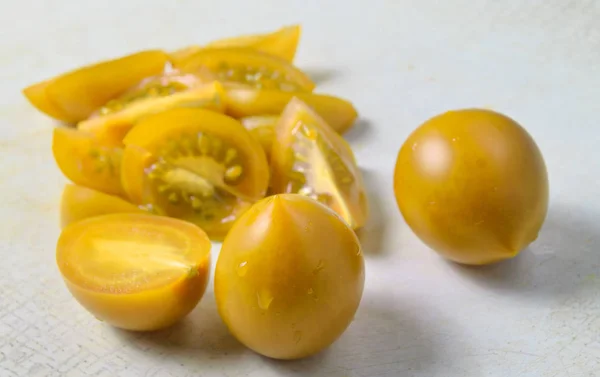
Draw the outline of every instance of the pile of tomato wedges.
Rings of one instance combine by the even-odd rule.
[[[63,174],[72,182],[64,190],[61,209],[62,226],[90,217],[108,213],[137,212],[173,217],[195,224],[205,231],[212,240],[222,240],[238,217],[256,201],[271,194],[298,193],[317,200],[334,210],[355,230],[365,224],[367,213],[367,203],[361,176],[352,151],[341,135],[356,120],[357,112],[351,103],[335,96],[313,92],[316,84],[293,63],[301,31],[299,26],[289,26],[270,33],[217,40],[204,46],[191,46],[172,52],[149,50],[79,68],[23,89],[25,96],[38,110],[68,125],[55,127],[52,147],[55,160]]]

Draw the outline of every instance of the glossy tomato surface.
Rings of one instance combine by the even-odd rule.
[[[509,117],[492,111],[475,109],[467,109],[447,112],[427,121],[411,134],[400,149],[395,167],[394,188],[398,205],[407,223],[422,241],[448,259],[465,264],[486,264],[513,257],[536,238],[547,213],[549,190],[547,173],[543,157],[535,142],[526,130]]]
[[[215,294],[219,313],[233,335],[241,342],[256,352],[269,357],[281,359],[296,359],[314,354],[326,348],[338,338],[350,324],[361,300],[365,278],[364,263],[361,247],[355,233],[331,210],[314,200],[297,194],[284,194],[268,197],[257,203],[236,222],[224,241],[217,263],[215,274]]]
[[[186,315],[196,306],[203,294],[208,280],[210,264],[210,241],[204,232],[194,225],[180,220],[159,216],[127,213],[97,216],[71,224],[62,231],[57,246],[56,258],[58,266],[68,289],[82,306],[99,319],[117,327],[130,330],[147,331],[160,329],[172,325]]]

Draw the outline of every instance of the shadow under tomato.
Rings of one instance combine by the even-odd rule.
[[[365,189],[367,193],[367,197],[369,202],[369,213],[367,221],[364,227],[360,229],[356,232],[360,240],[365,255],[382,256],[384,249],[384,239],[386,235],[387,226],[386,224],[384,204],[383,205],[381,194],[379,191],[383,185],[378,178],[376,172],[360,168],[365,184]]]
[[[323,85],[323,84],[331,81],[341,74],[337,71],[332,69],[313,67],[303,68],[303,72],[310,77],[313,82],[318,85]]]
[[[354,320],[346,331],[332,346],[318,354],[301,360],[289,361],[268,360],[268,365],[279,374],[295,374],[305,376],[326,377],[346,377],[350,375],[363,376],[401,376],[406,370],[430,376],[434,372],[440,351],[440,345],[434,341],[436,334],[428,333],[429,327],[408,313],[383,300],[371,299],[362,303]]]
[[[342,136],[350,143],[364,144],[368,138],[368,137],[373,131],[373,125],[368,119],[360,118],[355,121],[355,122]]]
[[[593,214],[587,214],[584,209],[553,207],[549,212],[538,239],[514,258],[488,266],[474,267],[463,266],[449,262],[454,271],[488,289],[499,291],[513,291],[539,299],[570,299],[596,291],[600,282],[600,229]]]
[[[162,356],[167,355],[171,358],[175,358],[190,368],[198,367],[199,368],[206,367],[208,363],[224,359],[229,363],[235,363],[243,353],[248,351],[231,335],[219,316],[214,301],[214,296],[206,294],[199,306],[186,317],[169,328],[151,332],[133,332],[113,328],[115,335],[146,355]]]

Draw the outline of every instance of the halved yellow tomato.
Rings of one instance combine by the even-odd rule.
[[[214,72],[218,79],[226,83],[241,84],[259,89],[272,89],[286,91],[312,91],[315,85],[307,75],[283,59],[258,51],[246,48],[210,48],[200,50],[182,62],[177,66],[184,71],[194,71],[204,67]]]
[[[240,121],[244,126],[260,143],[268,159],[270,159],[271,149],[274,138],[274,129],[279,119],[279,116],[271,115],[265,115],[261,116],[252,116],[241,118]]]
[[[60,214],[61,224],[63,228],[72,223],[88,218],[106,214],[119,213],[147,213],[144,210],[118,196],[114,196],[82,186],[71,184],[66,184],[61,199],[61,210]]]
[[[237,120],[221,114],[201,109],[177,108],[143,118],[124,138],[125,152],[123,160],[122,179],[124,187],[131,199],[139,204],[151,204],[158,213],[187,220],[200,226],[214,239],[222,238],[239,215],[248,208],[250,203],[263,197],[268,186],[269,170],[265,155],[259,143]]]
[[[62,128],[54,128],[52,150],[56,162],[63,174],[74,183],[110,194],[119,195],[123,194],[120,178],[120,171],[122,152],[122,148],[117,146],[101,142],[89,133],[72,129]]]
[[[264,52],[284,59],[290,62],[294,60],[301,33],[301,28],[299,24],[285,27],[273,32],[261,34],[247,35],[217,40],[210,43],[205,47],[217,48],[232,47],[245,47]],[[171,54],[171,58],[175,63],[180,62],[202,49],[200,46],[191,46],[176,51]]]
[[[149,50],[83,67],[64,74],[57,77],[24,89],[24,93],[33,105],[48,115],[67,122],[77,122],[90,116],[93,112],[113,98],[119,95],[146,77],[153,76],[162,72],[169,58],[164,52],[156,50]]]
[[[147,331],[168,327],[187,315],[197,304],[203,295],[208,281],[210,262],[210,241],[204,232],[194,225],[180,220],[159,216],[127,213],[97,216],[71,224],[62,231],[57,246],[56,258],[59,269],[68,289],[79,303],[97,318],[114,326],[128,330]]]
[[[209,84],[205,84],[200,86],[163,97],[149,97],[135,101],[121,110],[118,110],[114,112],[106,111],[104,115],[94,117],[79,123],[77,127],[81,130],[90,132],[97,136],[100,140],[104,140],[110,143],[120,144],[125,136],[138,121],[147,116],[178,107],[203,108],[219,112],[224,112],[224,91],[220,83],[215,81]]]
[[[328,95],[300,92],[288,92],[272,90],[261,90],[242,88],[228,88],[226,91],[226,112],[231,115],[237,118],[256,115],[280,115],[285,107],[294,96],[300,99],[312,108],[335,130],[341,134],[351,127],[358,115],[356,110],[353,105],[349,102],[340,98]]]
[[[275,138],[272,148],[271,160],[272,174],[271,187],[274,193],[297,193],[308,196],[325,204],[334,210],[354,229],[362,227],[366,223],[368,208],[367,199],[361,173],[357,166],[351,149],[341,136],[334,131],[323,119],[299,99],[294,97],[286,107],[275,129]]]

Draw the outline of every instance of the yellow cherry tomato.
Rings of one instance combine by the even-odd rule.
[[[62,173],[74,183],[113,195],[124,195],[120,175],[121,160],[123,151],[121,147],[98,140],[94,135],[85,132],[67,128],[58,127],[54,129],[52,145],[52,149],[55,160]]]
[[[171,109],[181,107],[202,108],[218,112],[224,112],[224,92],[220,82],[213,82],[165,96],[154,98],[153,97],[140,99],[129,104],[120,110],[114,110],[114,112],[107,110],[101,115],[83,121],[78,124],[78,129],[92,133],[100,140],[115,144],[121,144],[124,137],[134,126],[138,121],[147,116]]]
[[[192,108],[177,108],[144,118],[129,132],[124,140],[126,146],[122,164],[122,183],[130,199],[137,204],[151,205],[160,214],[176,217],[195,223],[207,232],[212,239],[221,239],[239,215],[248,208],[250,203],[264,197],[269,182],[269,169],[265,155],[258,141],[235,119],[210,111]]]
[[[362,296],[365,276],[363,256],[357,236],[332,210],[312,199],[296,194],[284,194],[268,197],[258,202],[235,223],[222,245],[215,272],[215,293],[219,314],[233,335],[247,347],[265,356],[281,359],[297,359],[317,353],[332,344],[345,330],[351,322],[358,307]]]
[[[106,214],[119,213],[145,213],[145,211],[137,206],[128,202],[120,197],[110,195],[82,186],[71,184],[67,184],[63,191],[60,210],[61,226],[63,228],[72,223],[88,218]]]
[[[180,220],[159,216],[127,213],[97,216],[71,224],[62,231],[57,246],[56,261],[68,289],[82,306],[99,319],[117,327],[129,330],[148,331],[168,327],[187,315],[198,303],[206,289],[210,265],[210,241],[202,230],[194,225]]]
[[[100,107],[113,98],[118,96],[146,77],[153,76],[162,72],[169,58],[164,52],[156,50],[149,50],[83,67],[66,73],[54,78],[27,88],[23,92],[33,105],[48,115],[67,122],[77,122],[87,118]]]
[[[255,50],[244,48],[210,48],[201,50],[179,64],[179,68],[184,71],[195,71],[203,67],[207,68],[214,73],[219,80],[225,83],[241,84],[258,89],[269,89],[287,91],[312,91],[315,85],[307,75],[283,59]]]
[[[293,97],[296,97],[304,102],[312,108],[334,129],[339,133],[343,133],[352,126],[358,115],[356,110],[351,103],[343,99],[329,95],[301,92],[289,92],[273,90],[260,89],[238,88],[226,88],[226,112],[231,115],[238,118],[257,115],[280,115],[285,107]]]
[[[541,152],[529,134],[511,118],[489,110],[468,109],[446,112],[427,121],[411,134],[400,149],[395,168],[394,189],[398,205],[407,223],[422,241],[446,258],[460,263],[478,265],[490,263],[513,257],[536,238],[546,216],[549,192],[547,172]]]
[[[334,210],[354,229],[362,227],[366,222],[368,214],[367,198],[361,173],[355,161],[354,154],[343,138],[338,134],[315,112],[299,99],[293,98],[285,108],[275,129],[275,139],[272,146],[271,159],[271,188],[274,193],[297,193],[308,196],[323,203]]]
[[[210,43],[205,46],[211,48],[242,47],[249,48],[282,58],[289,62],[293,61],[301,35],[301,29],[300,25],[294,25],[285,27],[273,32],[261,34],[247,35],[217,40]],[[186,59],[203,48],[199,46],[190,46],[171,53],[171,60],[176,64]]]

